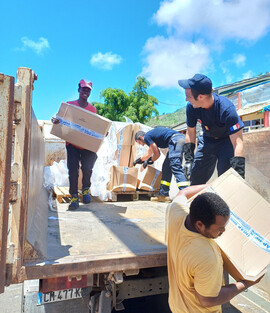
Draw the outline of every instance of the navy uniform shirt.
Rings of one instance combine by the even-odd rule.
[[[149,131],[145,134],[144,139],[145,143],[149,146],[154,142],[160,148],[167,148],[171,137],[175,134],[178,134],[178,132],[169,128],[163,127],[158,127]]]
[[[230,100],[225,97],[213,94],[214,99],[214,103],[211,108],[207,110],[202,108],[195,108],[188,102],[186,109],[187,123],[188,127],[195,127],[198,120],[202,124],[203,134],[204,136],[216,138],[224,138],[238,131],[244,127],[244,124],[241,120],[236,111],[234,104]]]

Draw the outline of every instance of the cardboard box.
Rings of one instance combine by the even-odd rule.
[[[128,125],[124,125],[117,131],[116,135],[117,139],[117,149],[115,154],[118,166],[127,166],[127,168],[130,164],[130,160],[132,136],[133,132],[133,125],[131,124],[126,124]]]
[[[108,190],[113,191],[124,191],[122,192],[129,191],[135,191],[136,189],[137,180],[138,172],[138,168],[132,167],[134,168],[130,168],[121,166],[113,166],[111,167],[110,178],[110,182],[108,186]]]
[[[133,128],[133,124],[128,124],[118,130],[116,134],[117,140],[117,145],[131,145],[132,143]]]
[[[152,129],[151,127],[144,125],[140,123],[135,123],[134,125],[133,123],[133,128],[132,145],[131,150],[129,163],[129,167],[133,167],[133,162],[139,157],[143,156],[147,151],[149,147],[146,145],[143,146],[136,143],[134,138],[136,133],[137,132],[141,130],[145,132],[147,132]],[[160,157],[156,160],[152,166],[153,167],[161,171],[162,170],[162,166],[166,156],[168,149],[169,148],[164,148],[160,149],[159,147],[160,153],[161,151]]]
[[[115,156],[117,161],[117,165],[120,166],[127,166],[128,168],[129,164],[131,151],[131,145],[119,145],[117,150],[116,151]]]
[[[136,123],[132,125],[132,135],[131,146],[132,144],[130,156],[129,165],[131,167],[133,166],[133,162],[139,157],[140,157],[145,154],[145,153],[148,149],[148,147],[147,145],[143,146],[140,145],[135,142],[135,135],[137,132],[142,130],[142,131],[146,132],[152,129],[152,128],[139,123]]]
[[[137,157],[139,157],[137,149],[138,144],[136,143],[131,146],[130,156],[129,163],[129,167],[132,167],[133,166],[133,162],[135,161]],[[144,154],[139,155],[141,156]]]
[[[231,168],[228,171],[216,179],[205,191],[215,192],[223,198],[229,206],[231,211],[231,216],[225,232],[216,241],[221,249],[224,260],[224,268],[237,281],[244,279],[255,281],[265,273],[267,265],[270,264],[270,229],[269,225],[270,217],[270,204],[260,195],[243,179]]]
[[[60,124],[54,124],[50,133],[65,140],[75,145],[88,150],[95,152],[97,152],[102,143],[103,140],[106,135],[111,124],[111,121],[99,115],[74,105],[65,103],[62,103],[56,117],[60,119]]]
[[[139,182],[137,186],[138,189],[150,191],[157,191],[160,189],[160,185],[162,174],[162,172],[158,170],[151,166],[147,166],[144,170],[142,165],[141,167],[138,174],[138,180]]]
[[[138,131],[142,131],[146,132],[151,129],[152,129],[151,127],[147,127],[145,130],[143,127],[145,125],[138,123],[136,123],[132,125],[132,138],[131,143],[132,145],[135,144],[135,135]]]

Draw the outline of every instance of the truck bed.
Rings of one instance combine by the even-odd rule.
[[[44,278],[71,275],[78,275],[90,273],[100,273],[110,271],[117,271],[153,267],[166,266],[166,246],[164,241],[165,215],[167,204],[148,201],[110,202],[101,202],[97,199],[93,199],[94,201],[87,205],[80,204],[79,211],[67,211],[69,204],[58,204],[57,212],[49,212],[48,227],[48,253],[47,260],[28,263],[24,263],[25,267],[25,274],[28,279]],[[245,313],[252,312],[261,313],[270,311],[270,300],[268,295],[255,287],[251,287],[248,292],[244,292],[232,299],[230,303],[223,305],[223,312],[230,313],[240,312]],[[230,282],[234,281],[230,276]]]
[[[49,211],[48,222],[48,251],[46,259],[28,262],[24,262],[25,270],[25,279],[31,279],[53,277],[57,276],[78,275],[93,273],[100,273],[110,271],[117,271],[153,267],[166,266],[166,246],[164,241],[165,215],[167,204],[148,201],[110,202],[102,202],[94,198],[91,204],[80,204],[80,208],[76,211],[68,211],[68,204],[58,204],[57,212]]]

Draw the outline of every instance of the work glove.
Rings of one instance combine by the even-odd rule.
[[[244,157],[240,157],[236,156],[232,158],[231,157],[230,163],[232,168],[243,178],[245,178],[245,159]]]
[[[183,149],[185,160],[184,168],[183,168],[185,176],[187,180],[190,180],[191,170],[194,159],[194,155],[195,145],[194,143],[185,143],[183,147]]]
[[[59,124],[60,122],[60,120],[58,118],[54,117],[52,117],[51,120],[52,123],[55,124]]]
[[[152,157],[150,157],[150,158],[143,162],[143,168],[145,169],[146,168],[148,164],[152,164],[155,162],[152,161]]]
[[[135,166],[137,164],[143,164],[144,162],[140,159],[142,158],[138,158],[133,162],[133,166]]]

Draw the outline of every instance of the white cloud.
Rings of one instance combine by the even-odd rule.
[[[233,80],[233,76],[228,68],[226,64],[226,62],[223,62],[220,66],[224,75],[225,80],[225,84],[228,84],[232,82]]]
[[[244,73],[242,79],[247,79],[251,78],[255,76],[254,72],[251,70],[247,71],[249,72]]]
[[[236,64],[237,67],[241,67],[245,65],[246,61],[246,56],[242,54],[234,54],[233,57],[232,62]]]
[[[225,81],[226,84],[231,83],[234,79],[230,69],[232,65],[234,66],[241,67],[245,66],[246,62],[246,56],[242,54],[233,54],[233,58],[222,62],[220,65],[220,67],[224,75]]]
[[[162,2],[160,9],[155,14],[154,18],[159,25],[164,25],[179,34],[184,34],[201,33],[206,37],[219,39],[232,38],[250,40],[255,40],[266,34],[270,25],[270,0],[264,0],[248,1],[244,0],[233,0],[229,1],[219,0],[166,0]]]
[[[189,77],[197,72],[205,73],[214,71],[214,64],[210,62],[215,53],[220,55],[230,42],[254,43],[268,32],[270,28],[270,0],[258,0],[248,2],[245,0],[165,0],[162,1],[159,9],[153,17],[154,21],[160,26],[164,26],[167,31],[168,37],[162,37],[158,36],[148,39],[143,50],[145,54],[145,63],[142,73],[150,82],[152,86],[170,87],[177,86],[177,80],[184,76]],[[229,69],[232,66],[242,67],[246,65],[246,56],[243,54],[234,54],[231,59],[223,62],[223,73],[227,83],[232,82],[233,76]]]
[[[43,37],[40,37],[38,41],[36,42],[32,40],[27,37],[22,37],[21,40],[23,44],[23,47],[20,49],[18,50],[22,50],[24,51],[28,48],[32,49],[35,53],[40,54],[46,49],[49,49],[50,47],[49,43],[47,39]]]
[[[113,66],[121,63],[122,61],[122,57],[116,54],[112,54],[112,52],[108,52],[104,54],[100,52],[99,52],[91,56],[90,63],[91,65],[105,70],[112,70]]]
[[[201,42],[191,43],[183,40],[179,40],[172,37],[168,38],[165,38],[161,36],[156,36],[158,37],[148,39],[145,45],[144,50],[145,54],[147,55],[145,61],[146,64],[143,68],[142,73],[150,82],[152,86],[160,86],[168,88],[177,86],[177,80],[185,78],[189,78],[197,72],[203,71],[207,67],[209,60],[209,50]]]

